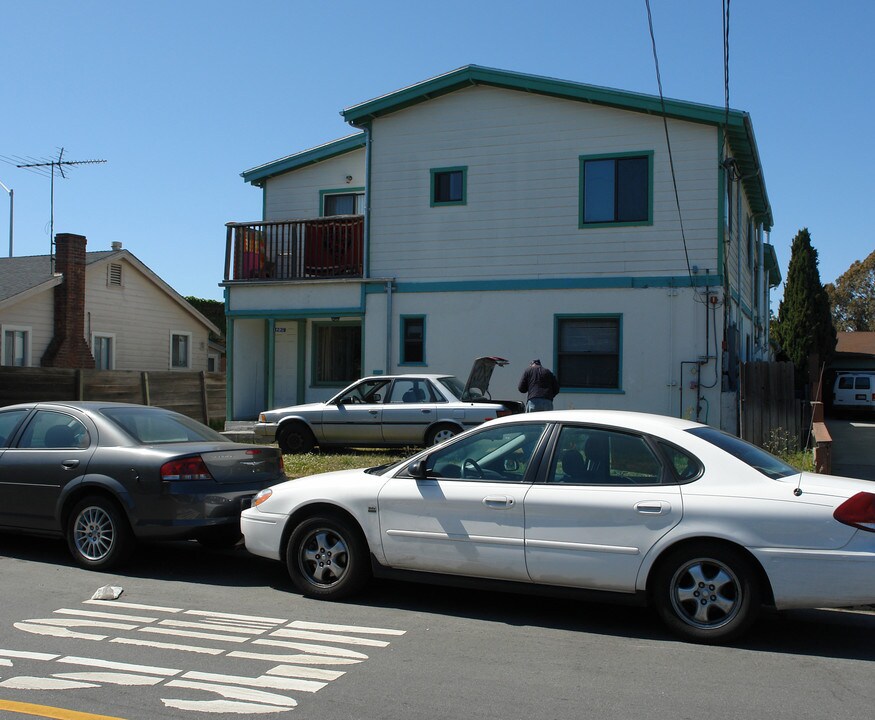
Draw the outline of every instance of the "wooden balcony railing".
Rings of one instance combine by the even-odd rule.
[[[336,278],[363,277],[363,215],[335,216],[316,219],[226,224],[225,280],[250,280]]]

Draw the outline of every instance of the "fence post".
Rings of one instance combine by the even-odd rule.
[[[148,372],[144,371],[141,374],[141,378],[142,394],[143,404],[147,406],[151,405],[150,398],[149,383],[148,376]]]
[[[203,370],[199,372],[201,391],[202,407],[204,422],[208,426],[210,421],[209,412],[207,390],[206,374]]]

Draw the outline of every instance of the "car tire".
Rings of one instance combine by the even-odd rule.
[[[459,433],[459,429],[456,425],[446,424],[438,424],[429,430],[426,437],[426,445],[431,446],[440,444],[450,439]]]
[[[306,426],[299,424],[281,425],[277,432],[277,441],[281,451],[285,454],[292,454],[305,453],[311,451],[315,445],[315,439],[311,431]]]
[[[762,600],[762,591],[754,563],[737,549],[716,543],[704,543],[677,549],[666,556],[655,570],[652,602],[662,621],[673,633],[688,641],[702,643],[718,644],[732,641],[746,632],[758,616]]]
[[[323,599],[338,600],[345,598],[361,590],[370,578],[370,569],[366,542],[359,529],[346,520],[332,515],[305,518],[292,532],[287,546],[286,561],[289,574],[294,585],[302,594]]]
[[[116,566],[124,560],[130,552],[133,542],[133,535],[127,519],[122,509],[115,501],[101,495],[87,496],[74,506],[69,516],[66,531],[66,537],[69,549],[75,561],[85,568],[96,570],[106,570]]]

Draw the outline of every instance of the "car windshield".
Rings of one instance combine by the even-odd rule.
[[[703,427],[686,430],[691,434],[704,440],[720,448],[770,478],[778,479],[798,474],[799,471],[761,448],[737,437],[711,427]]]
[[[205,441],[212,442],[229,442],[226,437],[204,425],[185,416],[156,408],[142,407],[123,407],[121,408],[102,408],[100,413],[138,443],[146,445],[165,443],[175,443]]]
[[[461,398],[464,393],[464,384],[457,378],[453,376],[438,378],[439,383],[448,389],[453,396],[458,399]]]

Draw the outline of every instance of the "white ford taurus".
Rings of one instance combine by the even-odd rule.
[[[481,583],[492,588],[587,595],[592,592],[653,605],[669,628],[687,640],[715,643],[733,640],[749,629],[761,608],[841,607],[875,602],[875,484],[865,481],[799,472],[759,448],[708,426],[663,416],[611,411],[559,411],[515,416],[492,421],[394,465],[316,475],[283,483],[262,491],[240,518],[246,546],[251,553],[285,562],[296,588],[309,596],[338,600],[362,589],[372,574],[455,584]]]

